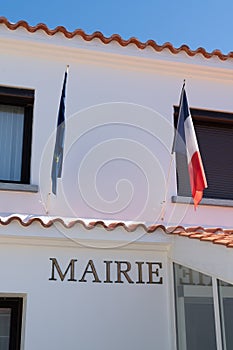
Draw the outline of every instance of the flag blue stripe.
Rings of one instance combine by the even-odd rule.
[[[178,122],[173,145],[172,152],[172,153],[176,152],[177,153],[186,154],[186,144],[185,131],[184,124],[186,120],[189,116],[189,110],[187,98],[186,93],[184,88],[183,86],[183,90],[182,90],[180,103],[179,110]]]

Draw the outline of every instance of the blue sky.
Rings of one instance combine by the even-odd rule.
[[[166,42],[171,42],[173,46],[178,47],[185,44],[194,50],[199,47],[203,47],[210,52],[215,49],[220,49],[224,54],[233,51],[233,26],[232,22],[233,10],[233,0],[227,0],[126,0],[70,0],[66,1],[42,0],[38,1],[20,0],[0,0],[0,16],[7,17],[12,23],[24,19],[31,25],[35,25],[42,22],[52,29],[59,25],[63,25],[70,31],[79,28],[83,29],[87,33],[92,33],[95,31],[101,31],[106,37],[116,33],[120,34],[125,40],[135,35],[140,41],[154,40],[160,45]]]

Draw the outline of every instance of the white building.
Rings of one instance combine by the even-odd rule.
[[[0,350],[79,349],[85,350],[102,349],[214,350],[232,349],[233,340],[231,326],[233,306],[232,229],[233,184],[232,180],[233,112],[233,74],[232,55],[224,55],[218,51],[209,54],[203,48],[193,52],[185,46],[176,50],[170,43],[159,47],[153,40],[144,45],[135,39],[124,41],[118,35],[106,39],[100,32],[89,36],[79,30],[70,33],[62,27],[52,30],[41,24],[33,28],[23,21],[13,24],[1,17],[0,22],[0,142],[1,146],[0,191]],[[177,109],[183,79],[186,79],[186,88],[209,186],[196,212],[190,198],[186,168],[171,153]],[[57,117],[64,73],[67,64],[70,64],[66,95],[66,129],[62,178],[58,180],[57,196],[51,194],[51,168],[56,132]]]

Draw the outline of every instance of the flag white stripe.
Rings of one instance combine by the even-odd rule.
[[[199,149],[197,141],[193,124],[192,119],[190,113],[188,117],[188,118],[185,119],[184,125],[186,144],[187,153],[188,165],[191,161],[192,157],[195,152],[199,152]]]

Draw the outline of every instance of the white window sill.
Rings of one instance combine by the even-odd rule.
[[[37,193],[39,189],[38,190],[38,185],[26,184],[10,183],[6,183],[0,182],[0,191],[15,191],[24,192]]]
[[[216,206],[233,207],[233,200],[219,199],[203,198],[199,205],[205,205]],[[193,201],[191,197],[176,196],[172,196],[171,200],[173,204],[174,203],[191,204],[193,204]]]

